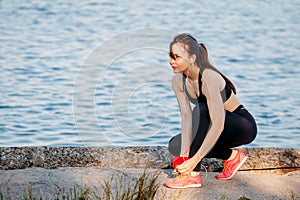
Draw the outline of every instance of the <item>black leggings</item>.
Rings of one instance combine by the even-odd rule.
[[[255,139],[257,132],[257,128],[256,123],[254,119],[250,113],[241,105],[233,112],[226,111],[225,121],[224,128],[221,134],[216,143],[209,153],[204,158],[217,158],[225,160],[229,158],[232,152],[231,148],[250,143]],[[205,103],[200,103],[199,105],[194,107],[192,117],[192,137],[193,139],[191,144],[189,157],[195,155],[201,146],[205,138],[209,128],[210,124],[210,119],[207,104]],[[175,156],[180,156],[181,140],[181,133],[170,139],[169,145],[169,152]]]

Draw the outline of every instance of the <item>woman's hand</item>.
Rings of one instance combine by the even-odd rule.
[[[195,156],[193,157],[181,164],[176,166],[176,170],[180,173],[183,174],[187,174],[191,173],[199,162],[199,160],[195,158]]]

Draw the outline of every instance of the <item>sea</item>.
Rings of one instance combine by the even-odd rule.
[[[180,33],[188,33],[207,46],[211,63],[234,83],[237,89],[237,96],[240,101],[256,119],[258,130],[257,138],[247,147],[269,147],[300,148],[300,25],[300,0],[277,0],[233,1],[225,0],[181,1],[177,0],[169,1],[132,1],[86,0],[58,1],[24,0],[20,1],[0,0],[0,147],[29,146],[167,146],[169,139],[181,131],[181,119],[178,104],[171,86],[171,79],[174,74],[169,64],[169,44],[174,36]]]

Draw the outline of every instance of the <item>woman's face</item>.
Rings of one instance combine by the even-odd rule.
[[[172,45],[170,55],[170,64],[174,72],[178,73],[182,73],[186,71],[187,69],[191,64],[189,61],[190,57],[189,54],[184,47],[184,44],[180,43],[176,43]]]

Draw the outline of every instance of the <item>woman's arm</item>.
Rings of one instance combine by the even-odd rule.
[[[184,92],[182,85],[182,74],[175,74],[172,79],[172,88],[176,96],[178,103],[181,115],[181,151],[180,156],[184,157],[188,157],[189,155],[190,148],[192,136],[192,113],[190,104],[188,99]]]
[[[222,98],[220,92],[220,88],[224,87],[225,82],[220,75],[215,72],[208,69],[204,71],[202,78],[202,93],[206,96],[209,114],[210,115],[211,123],[209,126],[209,129],[203,142],[201,146],[197,152],[193,157],[186,161],[182,164],[177,166],[176,168],[179,172],[183,174],[192,172],[196,166],[214,146],[220,136],[222,131],[223,131],[225,119],[225,112],[223,103]]]
[[[226,84],[222,77],[216,72],[212,70],[208,69],[203,73],[202,80],[202,85],[203,83],[202,90],[204,95],[206,96],[209,114],[211,120],[208,131],[204,140],[201,146],[198,151],[194,156],[198,161],[205,157],[207,153],[211,150],[217,141],[221,134],[224,128],[225,118],[225,110],[220,91],[224,86]]]

